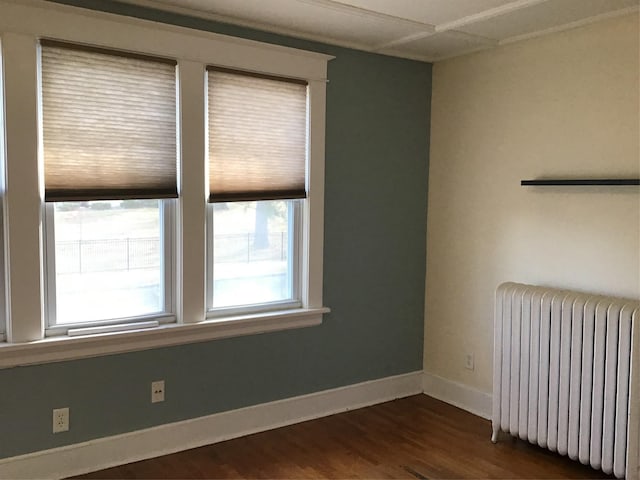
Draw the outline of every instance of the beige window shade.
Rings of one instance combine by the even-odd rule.
[[[45,184],[45,201],[76,201],[110,199],[165,198],[177,197],[176,164],[176,65],[174,61],[42,40],[41,45],[42,105]]]
[[[307,129],[307,82],[249,74],[221,69],[209,68],[208,82],[209,160],[209,172],[210,202],[220,202],[304,198],[306,194],[305,184]]]

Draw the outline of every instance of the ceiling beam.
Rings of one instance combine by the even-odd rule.
[[[386,21],[390,21],[422,30],[428,34],[436,31],[436,26],[432,24],[404,18],[368,9],[346,4],[335,0],[295,0],[299,2],[326,8],[363,17],[371,17]]]
[[[373,51],[378,51],[401,45],[419,40],[433,35],[437,32],[420,32],[413,34],[405,36],[377,45],[373,47]]]
[[[456,30],[447,30],[449,31],[439,32],[438,33],[450,35],[476,45],[481,46],[494,47],[498,45],[499,41],[496,39],[478,35]]]
[[[436,32],[442,32],[452,30],[471,24],[483,21],[512,12],[533,6],[550,0],[517,0],[507,4],[471,15],[448,22],[436,25]]]
[[[460,31],[450,30],[452,31],[441,32],[425,33],[423,32],[405,36],[373,47],[373,51],[377,52],[417,41],[437,34],[452,36],[466,41],[473,45],[473,48],[495,47],[499,44],[498,40],[468,33]]]

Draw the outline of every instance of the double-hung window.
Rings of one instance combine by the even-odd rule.
[[[44,215],[46,330],[49,335],[97,332],[157,325],[173,319],[173,201],[177,197],[176,98],[176,61],[43,40],[40,49],[41,129],[45,208]]]
[[[298,308],[302,306],[303,219],[307,193],[308,121],[307,82],[292,79],[253,74],[209,67],[208,72],[208,145],[209,195],[207,249],[207,299],[209,316],[217,316],[247,312]]]
[[[324,148],[327,63],[332,57],[323,54],[129,18],[122,20],[115,16],[55,3],[0,2],[0,27],[3,106],[0,110],[0,163],[0,240],[0,368],[210,340],[218,338],[319,325],[327,309],[322,299],[323,267]]]

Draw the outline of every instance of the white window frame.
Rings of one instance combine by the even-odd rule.
[[[7,323],[7,310],[5,290],[5,273],[6,275],[5,263],[6,253],[4,247],[6,244],[4,237],[5,230],[4,225],[4,198],[0,195],[0,343],[6,341]],[[3,140],[0,138],[0,162],[3,162],[4,154],[3,156],[4,149]],[[0,92],[2,91],[1,80],[0,78]],[[0,130],[0,137],[2,136],[4,132]]]
[[[62,324],[57,324],[56,291],[55,247],[55,204],[51,202],[45,204],[43,218],[43,247],[45,314],[45,336],[73,335],[81,329],[91,328],[105,326],[110,326],[109,332],[128,329],[131,323],[140,322],[149,322],[145,325],[152,326],[176,322],[175,307],[174,243],[173,239],[175,230],[174,213],[174,199],[158,199],[159,206],[161,242],[160,249],[162,253],[162,269],[163,312],[153,314]]]
[[[4,90],[2,56],[2,45],[0,40],[0,138],[0,342],[6,341],[7,315],[5,291],[5,261],[6,255],[5,248],[6,242],[4,238],[4,234],[5,230],[4,225],[4,195],[5,185],[4,181],[5,177],[4,172],[4,168],[6,155],[5,146],[4,99]]]
[[[267,302],[258,304],[242,305],[223,307],[213,307],[214,285],[214,236],[215,232],[214,211],[214,203],[210,203],[207,207],[207,253],[206,257],[207,273],[206,291],[207,305],[207,318],[222,318],[237,315],[276,311],[283,311],[302,308],[304,305],[302,296],[303,284],[306,280],[301,273],[303,260],[301,257],[304,250],[303,240],[303,212],[306,207],[306,199],[288,199],[291,203],[291,210],[288,214],[288,242],[289,240],[288,251],[292,258],[289,270],[289,274],[292,284],[292,298],[287,300]]]
[[[107,354],[202,341],[218,338],[318,325],[328,310],[322,302],[325,112],[327,63],[332,56],[206,32],[36,0],[0,0],[0,35],[4,65],[6,152],[6,256],[8,321],[6,342],[0,345],[0,368]],[[143,330],[71,337],[45,338],[42,209],[44,205],[41,157],[38,151],[37,47],[39,38],[44,38],[176,59],[178,63],[179,197],[175,207],[175,301],[176,323]],[[302,212],[300,277],[301,308],[264,312],[247,312],[208,319],[206,304],[206,254],[207,206],[206,165],[206,65],[306,80],[308,84],[309,150],[307,174],[307,198]]]

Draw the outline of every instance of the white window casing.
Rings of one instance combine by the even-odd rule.
[[[41,39],[39,53],[40,115],[40,150],[44,165],[45,208],[44,212],[45,336],[125,330],[143,318],[148,321],[153,318],[160,322],[175,320],[173,299],[175,286],[173,279],[174,199],[177,195],[177,110],[177,64],[175,60],[76,45],[56,40]],[[138,199],[155,199],[154,214],[157,224],[159,267],[155,273],[157,301],[142,300],[145,294],[130,283],[126,289],[121,282],[140,281],[141,277],[128,267],[132,253],[135,258],[139,252],[135,245],[130,253],[129,239],[111,244],[111,250],[96,251],[92,238],[96,230],[108,230],[132,215],[120,211],[116,222],[111,211],[111,201],[116,200],[135,206]],[[103,226],[89,222],[89,239],[82,239],[82,224],[77,245],[78,264],[64,253],[64,244],[56,241],[61,233],[63,242],[68,241],[69,233],[64,230],[87,205],[81,202],[103,200],[103,210],[90,215],[96,223],[102,219]],[[122,276],[115,277],[103,271],[116,266],[123,252],[126,257],[126,273],[120,269]],[[131,304],[121,294],[126,291],[137,293],[144,306]],[[99,281],[91,262],[109,261],[97,269],[112,282]],[[80,283],[99,288],[98,295],[78,291]],[[73,208],[75,214],[70,218],[60,211],[56,202],[68,202],[64,209]],[[81,297],[92,294],[91,304],[86,304]],[[130,225],[131,230],[122,233],[135,236],[135,225]],[[126,251],[118,251],[118,245],[126,246]]]
[[[208,252],[207,262],[208,270],[208,317],[213,318],[240,312],[298,308],[307,304],[307,299],[301,297],[301,282],[307,280],[300,274],[303,248],[302,212],[308,208],[307,187],[309,120],[309,91],[307,82],[288,78],[258,75],[241,71],[208,67],[208,127],[210,204],[222,203],[226,210],[235,210],[233,226],[224,220],[224,210],[214,214],[214,206],[209,206]],[[278,259],[271,257],[264,264],[256,263],[249,267],[249,230],[237,208],[256,208],[256,221],[260,207],[284,201],[287,205],[287,228],[287,255]],[[241,231],[247,230],[247,271],[237,264],[239,275],[235,279],[223,278],[230,273],[214,256],[214,252],[224,257],[239,247],[224,241],[224,236]],[[242,281],[257,284],[258,298],[241,286]],[[287,273],[281,272],[285,260]],[[217,269],[223,273],[222,277],[216,273]]]
[[[178,66],[179,78],[178,86],[179,96],[179,139],[180,163],[178,185],[180,197],[178,215],[179,230],[183,234],[178,236],[177,283],[183,287],[178,289],[178,318],[185,324],[192,324],[204,320],[206,311],[205,281],[206,191],[207,172],[206,167],[206,130],[205,126],[206,110],[205,67],[204,63],[187,60],[179,60]]]
[[[4,187],[5,183],[4,176],[5,172],[3,167],[5,163],[5,144],[4,140],[5,136],[4,111],[4,97],[2,57],[2,46],[0,43],[0,167],[0,196],[0,342],[6,341],[6,320],[7,314],[5,292],[6,273],[5,264],[5,254],[4,247],[6,243],[4,237]]]
[[[6,272],[4,259],[5,257],[4,249],[0,248],[0,339],[0,343],[6,341],[6,324],[7,312],[5,296],[5,272]],[[4,244],[3,236],[4,238],[4,198],[0,198],[0,247]],[[2,153],[0,153],[0,162],[3,162]],[[0,148],[3,147],[1,138],[0,140]],[[2,136],[4,132],[0,131],[0,136]],[[0,92],[1,90],[1,83],[0,85]]]
[[[332,57],[326,55],[126,17],[34,0],[0,0],[0,42],[3,60],[6,144],[5,246],[6,252],[7,342],[0,345],[0,368],[85,357],[209,340],[217,338],[318,325],[328,310],[322,302],[325,113],[327,63]],[[178,63],[178,148],[179,156],[178,187],[180,198],[176,201],[175,227],[170,228],[174,247],[170,251],[175,268],[169,275],[175,298],[169,298],[178,323],[130,331],[111,332],[77,336],[44,337],[43,290],[43,247],[41,221],[44,207],[41,156],[37,150],[39,130],[37,52],[39,38],[44,38],[175,59]],[[207,65],[212,65],[308,81],[309,152],[307,170],[307,197],[302,220],[301,285],[302,308],[292,310],[242,314],[206,320],[206,200],[208,195],[206,163],[206,104],[205,75]]]
[[[6,174],[5,213],[6,291],[8,312],[7,321],[7,340],[11,343],[29,342],[43,337],[43,311],[41,247],[41,230],[42,188],[39,175],[38,140],[38,108],[37,39],[32,35],[22,33],[6,32],[3,28],[1,42],[3,50],[2,56],[3,60],[6,146],[5,169]],[[4,12],[0,11],[0,16],[6,22]]]

